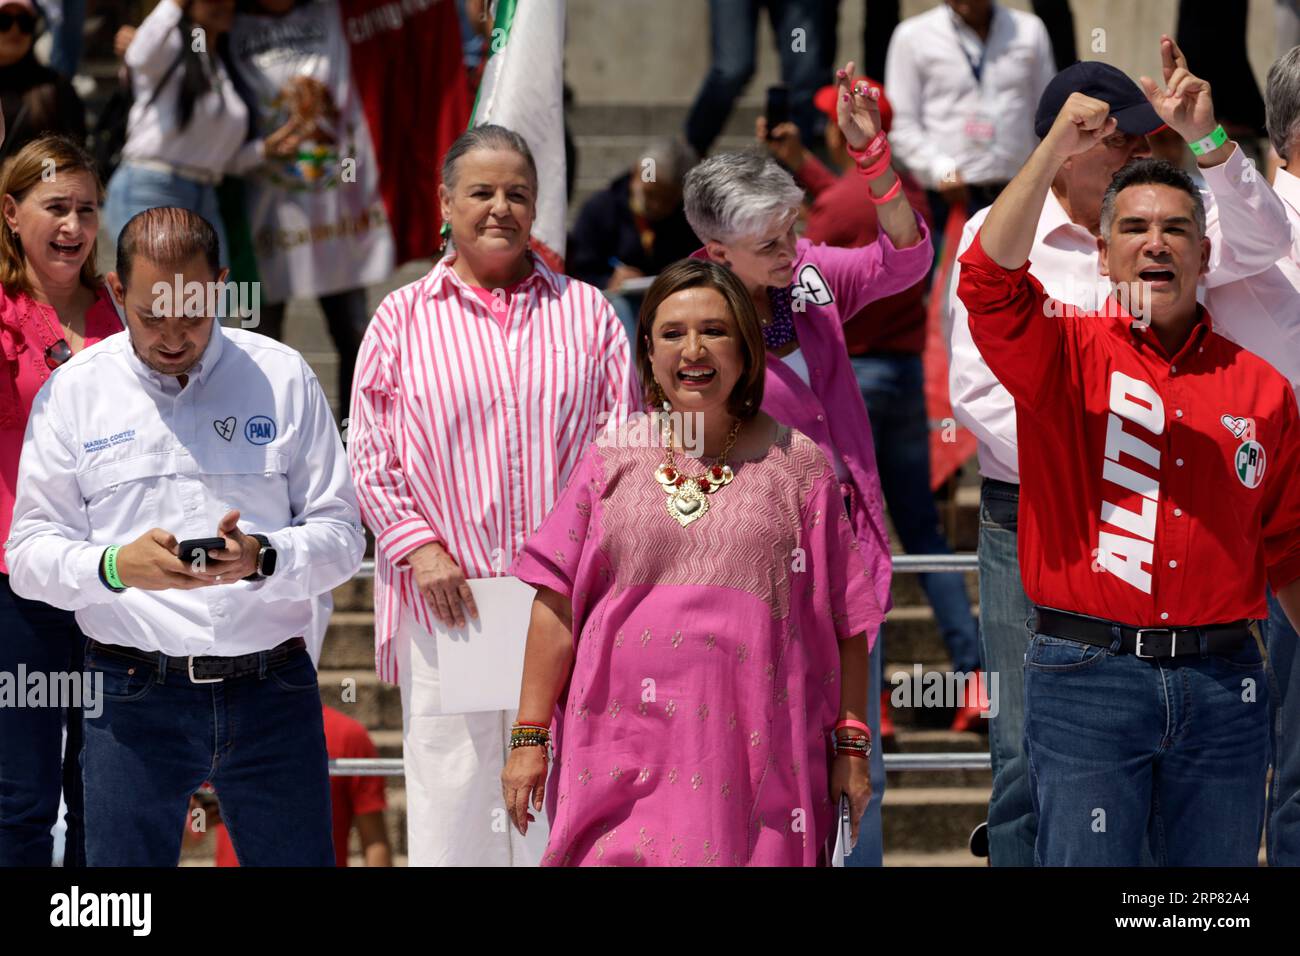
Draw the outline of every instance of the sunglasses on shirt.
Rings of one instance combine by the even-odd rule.
[[[35,31],[37,19],[30,14],[25,12],[15,14],[7,12],[0,11],[0,33],[8,32],[16,23],[21,33],[31,36]]]
[[[73,355],[71,348],[65,339],[60,339],[45,350],[44,357],[47,367],[52,371],[56,369],[68,361]]]

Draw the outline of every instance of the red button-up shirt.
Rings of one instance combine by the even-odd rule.
[[[1265,578],[1276,590],[1300,576],[1300,414],[1287,379],[1265,362],[1215,333],[1205,310],[1184,345],[1170,358],[1154,335],[1110,300],[1103,312],[1081,313],[1048,297],[1027,268],[1006,271],[986,255],[978,237],[963,256],[958,294],[967,307],[973,339],[992,371],[1015,399],[1020,468],[1019,559],[1026,594],[1037,604],[1139,626],[1197,626],[1265,616]]]

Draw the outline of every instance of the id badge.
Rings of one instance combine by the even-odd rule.
[[[972,111],[966,116],[963,128],[964,136],[968,142],[976,144],[987,144],[992,142],[995,136],[996,126],[993,114],[989,111],[984,109],[977,109]]]

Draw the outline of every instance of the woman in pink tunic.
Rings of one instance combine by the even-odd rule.
[[[832,828],[832,800],[848,795],[854,829],[869,799],[868,739],[856,727],[836,728],[840,718],[864,727],[868,643],[882,615],[832,468],[814,441],[759,411],[765,374],[761,327],[742,284],[714,263],[687,260],[665,270],[645,297],[638,336],[638,360],[648,399],[671,401],[671,452],[657,416],[604,434],[588,449],[552,513],[527,543],[511,572],[539,589],[528,640],[518,727],[536,736],[554,720],[555,760],[547,782],[545,747],[513,748],[502,779],[506,805],[521,830],[544,799],[552,829],[542,865],[814,865]],[[693,461],[675,449],[689,443],[702,435],[703,460]],[[860,750],[832,749],[832,736],[856,739]]]

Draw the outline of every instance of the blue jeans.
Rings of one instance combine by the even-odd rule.
[[[1034,860],[1044,866],[1139,866],[1148,861],[1143,851],[1148,843],[1156,866],[1255,866],[1266,813],[1264,787],[1269,754],[1268,723],[1270,693],[1260,646],[1249,638],[1232,654],[1149,659],[1118,652],[1119,638],[1107,649],[1036,633],[1025,658],[1026,739],[1038,828]]]
[[[163,207],[177,207],[190,210],[200,215],[216,230],[220,247],[220,265],[229,266],[229,249],[223,222],[219,210],[216,188],[181,176],[136,166],[125,160],[109,180],[104,212],[111,240],[115,245],[123,227],[136,215],[150,208]]]
[[[328,764],[316,671],[306,650],[295,651],[289,658],[254,675],[206,684],[193,684],[186,675],[162,670],[155,664],[103,652],[92,644],[86,649],[86,670],[103,675],[103,713],[86,721],[83,755],[87,863],[92,866],[174,866],[179,862],[190,797],[207,780],[218,791],[221,811],[241,866],[334,866]]]
[[[1031,636],[1033,608],[1021,583],[1017,551],[1017,515],[1019,486],[985,478],[981,490],[979,544],[980,641],[984,671],[998,676],[998,710],[990,721],[990,749],[993,779],[988,816],[989,859],[992,866],[1032,866],[1037,829],[1023,742],[1024,720],[1023,676],[1025,655]]]
[[[50,67],[66,78],[71,79],[76,73],[80,63],[84,42],[83,32],[85,26],[86,0],[61,0],[60,18],[55,28],[49,63]]]
[[[699,155],[705,155],[729,118],[735,102],[754,74],[756,37],[760,7],[766,6],[776,41],[783,81],[789,89],[790,118],[799,127],[804,146],[813,147],[819,138],[818,113],[812,101],[818,88],[833,82],[833,77],[824,71],[822,49],[823,0],[710,0],[711,66],[686,119],[686,139]],[[795,51],[795,30],[803,30],[804,49]]]
[[[1296,668],[1296,633],[1271,590],[1268,595],[1269,617],[1266,626],[1268,652],[1275,683],[1271,688],[1273,709],[1271,722],[1273,775],[1269,796],[1266,852],[1269,866],[1300,866],[1300,694],[1290,692],[1290,683],[1300,679],[1300,672]]]
[[[0,866],[50,867],[54,846],[51,830],[56,825],[62,789],[67,804],[64,866],[82,865],[82,793],[80,769],[77,758],[81,745],[82,711],[69,708],[0,706]],[[16,681],[20,663],[28,674],[79,673],[84,641],[72,613],[13,594],[7,574],[0,574],[0,670]],[[67,743],[62,739],[65,719],[67,723]]]
[[[884,500],[905,552],[912,554],[951,554],[951,549],[941,527],[930,483],[929,431],[925,405],[923,364],[920,355],[896,354],[850,357],[869,414]],[[961,573],[919,574],[919,583],[926,594],[956,672],[965,673],[980,667],[978,632]]]

